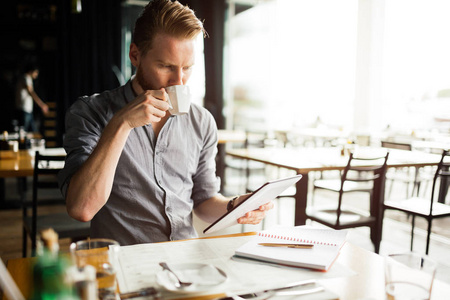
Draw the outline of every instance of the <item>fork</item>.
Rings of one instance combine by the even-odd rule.
[[[175,283],[174,281],[175,287],[180,288],[188,287],[188,286],[192,285],[192,282],[185,282],[180,280],[180,279],[174,271],[170,269],[170,267],[164,262],[159,262],[160,266],[165,270],[169,271],[172,275],[173,274],[177,281]]]

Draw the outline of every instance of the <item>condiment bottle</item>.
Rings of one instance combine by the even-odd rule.
[[[52,229],[47,229],[40,232],[40,240],[38,244],[38,257],[33,269],[33,289],[32,300],[57,300],[61,299],[74,300],[79,300],[79,298],[74,291],[73,287],[66,279],[66,271],[69,266],[68,260],[60,256],[59,253],[58,234]]]

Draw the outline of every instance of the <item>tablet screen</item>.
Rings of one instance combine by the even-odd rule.
[[[230,211],[223,215],[204,230],[203,233],[210,233],[238,224],[237,219],[243,216],[248,212],[257,209],[262,205],[276,198],[281,193],[301,179],[302,175],[299,174],[294,176],[270,181],[262,185],[247,198],[236,206]]]

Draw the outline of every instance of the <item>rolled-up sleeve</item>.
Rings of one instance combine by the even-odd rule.
[[[70,179],[73,175],[82,165],[88,158],[97,144],[103,130],[105,122],[104,117],[100,117],[91,106],[89,106],[87,102],[88,97],[82,97],[75,102],[70,108],[66,114],[65,122],[66,126],[66,130],[64,138],[64,147],[67,153],[64,169],[58,174],[58,180],[61,191],[65,198]]]

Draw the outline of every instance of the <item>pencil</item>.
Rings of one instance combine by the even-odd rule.
[[[280,243],[259,243],[258,245],[270,247],[279,247],[296,248],[312,248],[315,246],[312,244],[303,244],[305,243],[300,244],[296,244]]]

